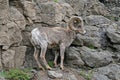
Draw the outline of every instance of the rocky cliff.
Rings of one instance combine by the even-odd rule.
[[[83,74],[88,74],[87,78],[91,73],[92,75],[93,76],[89,79],[92,80],[120,80],[120,26],[120,4],[119,0],[0,0],[0,70],[14,68],[38,68],[33,56],[33,52],[34,50],[32,45],[31,44],[29,39],[31,30],[35,28],[36,27],[53,27],[57,26],[66,28],[67,24],[67,22],[71,16],[80,16],[84,19],[85,27],[87,31],[86,35],[77,34],[77,38],[76,39],[72,44],[66,51],[65,60],[65,71],[62,71],[58,69],[54,69],[53,71],[44,72],[40,71],[37,72],[38,77],[37,80],[87,80],[86,75]],[[48,50],[47,53],[46,57],[48,61],[53,61],[54,55],[52,52],[52,50]]]

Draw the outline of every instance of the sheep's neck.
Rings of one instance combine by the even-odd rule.
[[[74,30],[69,29],[67,30],[69,35],[72,39],[75,39],[76,38],[76,34]]]

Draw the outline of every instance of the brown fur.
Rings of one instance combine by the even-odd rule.
[[[67,46],[68,48],[73,41],[75,39],[76,35],[77,32],[81,33],[85,33],[84,27],[83,26],[83,22],[82,18],[78,17],[74,16],[76,17],[72,17],[68,23],[68,25],[67,29],[59,27],[56,27],[52,28],[46,27],[36,28],[32,30],[31,35],[32,33],[31,41],[35,49],[34,54],[34,56],[39,66],[39,67],[43,69],[43,68],[39,62],[38,60],[38,56],[39,48],[41,48],[41,52],[40,57],[42,61],[47,69],[51,69],[52,68],[48,65],[46,60],[45,57],[46,52],[47,48],[52,48],[58,46],[60,47],[60,51],[61,61],[60,66],[62,70],[63,68],[64,53]],[[54,63],[56,67],[57,64],[56,60],[57,60],[58,55],[56,52],[55,57]]]

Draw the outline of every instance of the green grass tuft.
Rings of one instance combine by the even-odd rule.
[[[80,72],[81,77],[82,76],[87,80],[91,80],[93,75],[93,71],[88,72],[88,73],[82,70]]]
[[[4,77],[9,80],[30,80],[30,79],[32,75],[31,73],[30,75],[30,70],[24,69],[25,70],[15,69],[9,69],[11,70],[7,71],[0,72],[0,76]]]
[[[54,0],[54,2],[58,2],[60,0]]]
[[[87,47],[91,49],[95,49],[96,48],[92,45],[88,45]]]
[[[49,61],[48,64],[50,67],[54,67],[54,65],[53,61]]]

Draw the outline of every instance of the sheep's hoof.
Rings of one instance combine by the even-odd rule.
[[[51,70],[52,68],[48,66],[47,67],[46,66],[47,70]]]
[[[62,66],[59,67],[61,68],[59,69],[64,70],[64,67]]]
[[[43,67],[40,67],[40,70],[46,71],[45,70]]]

